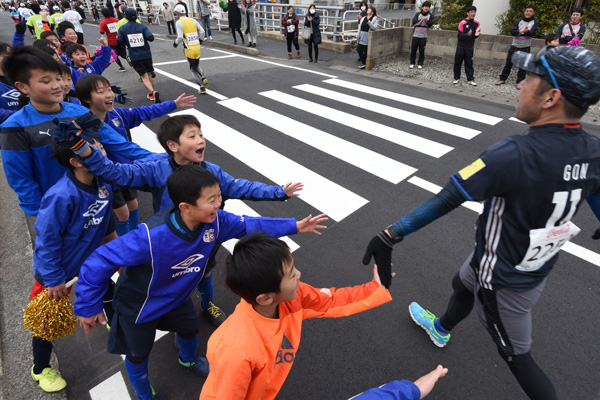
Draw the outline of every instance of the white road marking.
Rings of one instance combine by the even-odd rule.
[[[304,84],[292,87],[297,89],[332,100],[338,101],[343,103],[397,119],[462,138],[470,140],[482,132],[480,131],[455,124],[432,118],[425,115],[406,111],[368,100],[359,97],[353,96],[308,84]]]
[[[427,108],[430,113],[442,113],[490,125],[495,125],[504,119],[456,107],[422,99],[423,98],[413,97],[386,90],[376,88],[338,79],[331,79],[323,81],[326,83],[362,92],[367,94],[381,97],[419,107]]]
[[[238,215],[244,215],[258,217],[260,215],[242,201],[238,199],[228,199],[225,204],[225,211]],[[287,236],[279,238],[287,244],[290,249],[290,252],[293,252],[301,247]],[[238,241],[238,239],[231,239],[223,243],[223,247],[227,249],[231,254],[235,245]]]
[[[189,86],[193,88],[197,91],[199,89],[199,85],[197,83],[189,81],[167,72],[160,69],[155,68],[155,72],[159,73],[166,76],[167,77],[179,82],[185,85]],[[212,96],[218,99],[219,100],[225,100],[228,98],[227,97],[217,93],[212,90],[207,90],[207,94]]]
[[[526,123],[514,117],[512,117],[508,119],[511,121],[512,121],[524,124]]]
[[[562,250],[581,259],[597,266],[600,266],[600,254],[599,254],[581,246],[571,242],[566,242],[561,249]],[[435,194],[441,191],[442,187],[429,182],[417,177],[412,177],[407,181],[430,192]],[[461,205],[480,214],[483,212],[483,204],[476,202],[466,202]]]
[[[118,372],[105,380],[90,390],[89,392],[91,400],[112,400],[116,399],[123,400],[131,400],[123,376],[121,372]]]
[[[356,130],[391,142],[404,147],[438,158],[451,151],[453,148],[449,146],[415,135],[389,127],[385,125],[329,107],[317,104],[310,101],[275,90],[259,93],[259,94],[268,98],[305,111],[311,114],[319,116],[349,127]]]
[[[165,151],[158,141],[155,132],[143,124],[130,130],[131,136],[133,141],[141,147],[149,151],[157,153],[164,153]]]
[[[292,69],[304,72],[318,75],[323,76],[329,78],[336,78],[336,76],[308,69],[302,68],[296,66],[270,61],[256,57],[249,56],[240,54],[236,54],[228,52],[223,50],[219,50],[211,47],[211,50],[227,54],[235,55],[238,57],[245,58],[251,60],[281,67],[286,68]]]
[[[360,208],[369,201],[332,181],[320,175],[222,123],[194,109],[190,109],[169,115],[192,114],[199,118],[203,128],[203,134],[208,141],[219,147],[264,176],[280,185],[291,181],[298,182],[303,182],[305,186],[299,198],[327,215],[333,220],[340,221]]]
[[[239,98],[235,98],[217,103],[259,122],[317,149],[350,164],[355,167],[362,169],[380,178],[396,184],[415,173],[417,169],[335,136],[288,117]],[[357,160],[368,160],[368,162],[357,162]]]
[[[201,57],[200,60],[201,62],[206,61],[236,57],[238,57],[237,55],[233,54],[229,55],[211,57]],[[154,63],[153,66],[158,66],[174,64],[183,63],[187,63],[186,59],[182,60],[173,61]]]

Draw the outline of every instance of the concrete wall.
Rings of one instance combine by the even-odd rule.
[[[367,69],[403,54],[409,54],[411,44],[413,29],[405,27],[396,28],[376,31],[369,34],[369,42],[367,58]],[[508,49],[512,42],[512,37],[496,35],[483,34],[476,40],[474,56],[478,65],[485,65],[502,66],[505,61]],[[457,31],[431,30],[428,35],[429,39],[426,48],[426,57],[433,57],[450,61],[454,59],[457,41]],[[543,39],[533,39],[532,46],[532,52],[539,50],[544,44]],[[586,45],[585,47],[593,51],[600,57],[600,45]]]

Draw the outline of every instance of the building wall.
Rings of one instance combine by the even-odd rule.
[[[482,25],[482,33],[491,34],[499,34],[499,30],[495,25],[497,16],[505,12],[510,8],[510,4],[509,0],[473,0],[473,4],[477,9],[476,19],[480,21]]]

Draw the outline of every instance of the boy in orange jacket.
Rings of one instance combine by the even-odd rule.
[[[373,280],[360,286],[336,289],[332,288],[317,289],[300,281],[301,272],[296,269],[293,258],[285,242],[271,236],[255,233],[243,238],[237,243],[232,256],[228,258],[226,267],[227,285],[236,294],[243,297],[234,312],[211,336],[208,343],[207,357],[210,365],[210,372],[200,395],[200,400],[217,399],[255,399],[267,400],[275,398],[291,369],[300,340],[303,320],[310,318],[333,318],[347,316],[373,308],[392,300],[390,293],[382,286],[375,266]]]

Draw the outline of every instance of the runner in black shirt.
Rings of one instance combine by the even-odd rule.
[[[454,175],[440,193],[382,231],[371,240],[363,261],[366,265],[373,255],[380,271],[382,284],[390,286],[391,278],[391,256],[393,244],[457,207],[465,201],[484,201],[484,211],[478,219],[475,248],[452,281],[454,291],[445,314],[439,319],[413,301],[409,308],[410,314],[417,324],[424,328],[438,347],[444,347],[450,339],[450,331],[472,311],[474,304],[480,319],[494,340],[500,353],[530,399],[556,400],[556,392],[550,380],[531,357],[531,311],[542,293],[547,277],[557,260],[560,248],[580,231],[571,220],[585,199],[600,220],[600,139],[583,131],[579,121],[590,105],[597,103],[600,97],[600,61],[594,53],[582,47],[547,46],[535,55],[516,51],[511,59],[514,65],[528,71],[527,78],[520,83],[515,116],[530,125],[529,134],[507,137],[485,151],[477,160]]]

